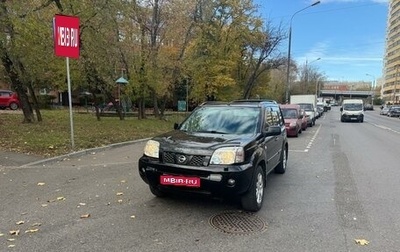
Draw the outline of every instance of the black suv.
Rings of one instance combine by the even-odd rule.
[[[140,158],[138,163],[140,176],[149,186],[151,191],[155,196],[162,197],[175,191],[205,194],[223,198],[235,198],[240,199],[243,209],[249,211],[258,211],[262,206],[267,174],[273,171],[281,174],[285,173],[288,154],[288,144],[284,121],[279,105],[275,101],[255,100],[240,100],[227,103],[205,103],[199,106],[180,124],[175,124],[175,130],[155,137],[148,141],[144,149],[144,155]]]

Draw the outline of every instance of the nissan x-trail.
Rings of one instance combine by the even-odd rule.
[[[176,124],[173,130],[153,138],[146,143],[143,156],[139,160],[138,166],[140,176],[149,186],[152,193],[159,198],[175,192],[185,192],[209,195],[213,197],[222,198],[239,199],[244,210],[249,211],[258,211],[262,206],[267,175],[273,171],[280,174],[285,174],[288,154],[288,146],[284,120],[279,106],[275,101],[253,100],[240,100],[227,103],[205,103],[199,106],[180,124]]]

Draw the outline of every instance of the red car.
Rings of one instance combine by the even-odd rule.
[[[297,137],[302,131],[302,117],[300,113],[301,107],[300,109],[300,105],[292,104],[286,104],[284,105],[280,105],[285,122],[285,126],[287,133],[288,136],[292,136]]]
[[[306,117],[309,117],[306,113],[304,109],[300,109],[300,115],[302,116],[301,120],[302,118],[302,131],[305,131],[307,129],[308,125],[308,118]]]
[[[20,103],[17,95],[15,92],[8,90],[0,90],[0,109],[4,109],[9,108],[12,110],[15,110],[19,108],[20,107]]]

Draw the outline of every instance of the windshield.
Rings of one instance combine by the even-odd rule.
[[[253,134],[257,131],[258,119],[260,116],[260,108],[248,107],[203,107],[195,111],[182,123],[180,130],[191,132],[213,133],[218,134]]]
[[[363,105],[360,103],[350,103],[348,104],[344,104],[343,107],[344,110],[353,111],[358,111],[363,109]]]
[[[281,108],[284,119],[296,119],[298,118],[297,111],[296,109],[293,109]]]
[[[301,109],[304,109],[306,111],[314,111],[313,106],[312,104],[300,103],[297,105],[300,105]]]

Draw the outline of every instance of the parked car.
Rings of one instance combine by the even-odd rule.
[[[387,115],[390,108],[391,107],[385,106],[383,107],[382,108],[380,112],[380,115]]]
[[[8,108],[12,110],[15,110],[19,108],[20,106],[19,98],[15,92],[8,90],[0,90],[0,109],[4,109]]]
[[[284,105],[280,105],[282,112],[284,118],[287,135],[290,136],[298,137],[301,132],[302,134],[302,118],[300,112],[300,105],[294,104],[286,104]]]
[[[392,117],[400,117],[400,106],[391,106],[388,111],[387,114],[387,116]]]
[[[252,100],[244,100],[227,103],[206,103],[199,106],[180,124],[175,124],[174,130],[160,135],[153,138],[146,143],[143,156],[139,159],[138,170],[141,177],[149,186],[151,192],[158,197],[164,197],[171,193],[192,193],[206,195],[214,197],[239,199],[244,210],[249,211],[258,211],[262,207],[266,182],[266,176],[273,171],[280,174],[285,174],[288,154],[288,142],[282,114],[278,104],[274,101]]]
[[[300,109],[300,113],[302,120],[302,131],[305,131],[308,127],[308,121],[309,121],[307,117],[309,116],[306,113],[304,109]]]
[[[317,105],[317,107],[318,117],[316,118],[318,118],[322,116],[324,113],[325,112],[324,107],[323,105]]]
[[[364,110],[374,110],[374,108],[372,104],[365,104],[364,106]]]

